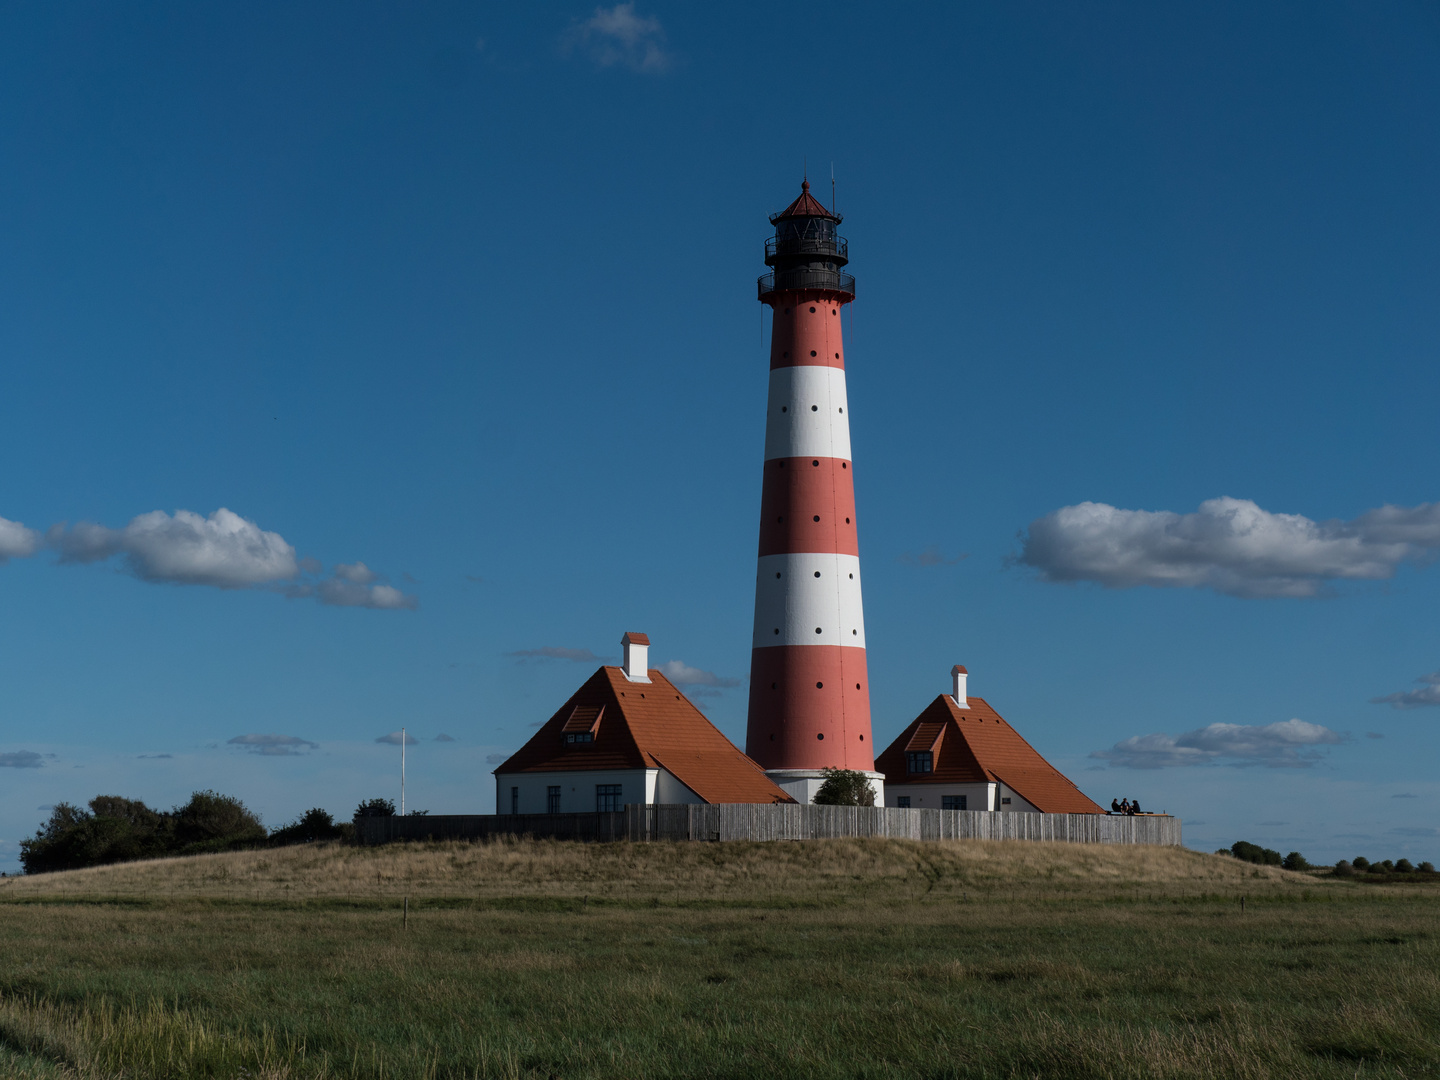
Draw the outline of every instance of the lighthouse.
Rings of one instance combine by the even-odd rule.
[[[811,195],[807,179],[796,201],[770,219],[775,234],[766,241],[765,263],[773,269],[758,281],[759,300],[773,310],[746,752],[774,782],[799,802],[810,802],[822,782],[825,767],[867,772],[879,806],[883,804],[883,776],[874,770],[853,470],[840,309],[855,298],[854,277],[843,271],[848,261],[847,243],[837,232],[842,218]]]

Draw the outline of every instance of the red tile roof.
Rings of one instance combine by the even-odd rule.
[[[1072,782],[1049,763],[982,699],[971,696],[962,710],[949,695],[940,695],[877,757],[875,765],[889,784],[941,784],[1002,782],[1044,813],[1104,813],[1103,809],[1082,793]],[[907,775],[905,753],[930,751],[934,754],[931,774]]]
[[[543,726],[520,750],[495,769],[495,773],[664,768],[708,803],[770,803],[794,801],[716,728],[658,669],[649,670],[650,684],[629,682],[620,667],[605,666],[599,669]],[[566,744],[565,731],[594,730],[593,743]]]
[[[650,645],[650,641],[647,634],[636,632],[627,632],[622,639],[622,643],[645,645]]]
[[[772,223],[784,219],[796,217],[823,217],[838,220],[837,216],[825,207],[809,193],[810,187],[807,179],[802,182],[802,194],[783,211],[771,217]]]

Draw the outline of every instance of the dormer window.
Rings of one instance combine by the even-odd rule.
[[[930,774],[933,770],[933,754],[928,751],[922,752],[906,752],[906,765],[907,773],[914,774]]]
[[[569,746],[589,744],[593,743],[604,714],[604,706],[577,705],[562,728],[565,744]]]

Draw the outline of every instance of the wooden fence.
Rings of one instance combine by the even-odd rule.
[[[1043,814],[872,807],[848,807],[805,804],[664,804],[660,805],[627,805],[622,812],[539,815],[474,815],[355,818],[357,842],[374,845],[399,840],[479,839],[501,835],[593,841],[757,841],[876,837],[936,840],[961,839],[1020,840],[1180,846],[1181,819],[1162,815]]]

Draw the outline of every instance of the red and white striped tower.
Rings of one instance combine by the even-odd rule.
[[[775,269],[759,279],[759,300],[772,307],[772,339],[746,753],[798,801],[808,802],[818,790],[826,766],[869,772],[879,805],[883,805],[883,775],[874,772],[854,491],[840,311],[854,296],[854,278],[841,270],[847,263],[847,242],[836,233],[841,218],[811,196],[807,180],[798,199],[771,220],[776,232],[766,245],[766,264]]]

